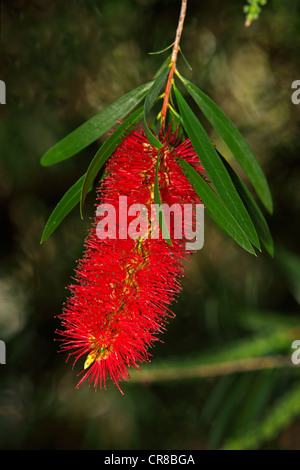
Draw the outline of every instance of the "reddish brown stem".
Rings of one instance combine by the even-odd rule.
[[[161,120],[162,124],[161,129],[162,134],[164,133],[165,129],[166,114],[169,106],[169,100],[173,77],[176,65],[177,58],[179,49],[179,45],[186,13],[187,0],[182,0],[180,15],[174,44],[170,64],[170,69],[167,81],[167,83],[164,95],[164,100],[161,113]]]

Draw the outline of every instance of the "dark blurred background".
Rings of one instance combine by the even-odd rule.
[[[72,368],[54,340],[57,321],[76,262],[82,252],[83,241],[93,213],[94,191],[88,195],[83,222],[76,207],[53,235],[41,246],[40,239],[45,222],[62,195],[85,171],[101,140],[72,158],[50,168],[41,168],[39,160],[45,151],[72,130],[126,92],[151,79],[167,55],[148,55],[173,43],[180,9],[180,0],[11,0],[1,1],[0,79],[6,81],[7,103],[0,106],[0,218],[1,222],[0,267],[0,339],[6,342],[6,365],[0,365],[0,449],[300,449],[300,365],[292,363],[292,341],[300,339],[299,306],[300,299],[299,222],[300,190],[300,106],[292,103],[292,82],[300,78],[300,0],[269,0],[259,19],[246,29],[243,10],[246,0],[210,1],[189,0],[181,46],[193,70],[191,72],[180,57],[178,67],[183,74],[210,95],[239,128],[252,147],[267,176],[274,199],[274,216],[266,216],[275,241],[274,260],[265,251],[256,258],[243,251],[206,217],[204,248],[195,255],[188,267],[183,293],[174,307],[176,315],[153,351],[153,360],[123,385],[124,397],[113,384],[98,392],[84,384],[79,390],[74,390],[81,367]],[[215,145],[231,160],[222,143],[205,122],[206,128]]]

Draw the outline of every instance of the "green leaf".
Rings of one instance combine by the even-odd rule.
[[[160,54],[170,49],[174,44],[174,41],[173,43],[163,49],[162,49],[158,51],[153,52],[149,52],[149,55],[155,55]]]
[[[151,131],[147,122],[147,117],[157,98],[167,77],[168,73],[168,67],[165,67],[155,80],[148,93],[145,101],[144,114],[144,118],[145,130],[149,143],[153,146],[157,148],[161,148],[162,146],[161,142],[156,138],[152,131]]]
[[[179,51],[186,65],[189,69],[190,70],[192,71],[192,67],[191,66],[184,55],[180,46],[179,47]]]
[[[44,228],[40,243],[42,244],[57,228],[68,214],[76,205],[80,201],[80,197],[83,183],[85,176],[84,174],[64,195],[54,209],[49,218]],[[91,184],[88,190],[91,190],[92,186]]]
[[[158,174],[160,164],[160,160],[159,151],[158,151],[156,167],[155,179],[154,188],[154,200],[157,218],[161,229],[162,234],[167,242],[168,244],[172,246],[172,244],[166,223],[162,207],[162,203],[159,189]]]
[[[95,155],[89,166],[85,176],[82,188],[82,192],[80,202],[80,212],[82,218],[82,211],[86,196],[88,192],[90,186],[93,182],[101,168],[114,151],[120,144],[126,135],[126,131],[136,124],[141,118],[143,113],[143,106],[139,108],[129,116],[119,126],[106,140]]]
[[[161,74],[163,70],[164,70],[170,66],[171,57],[171,53],[163,62],[159,68],[156,72],[154,76],[154,80]]]
[[[83,149],[95,141],[111,129],[117,122],[125,117],[141,102],[146,95],[153,82],[149,82],[133,90],[120,98],[80,126],[65,137],[46,152],[41,159],[42,166],[49,166],[69,158],[76,154]]]
[[[198,195],[205,206],[205,208],[211,217],[217,224],[222,229],[240,245],[244,249],[250,253],[255,255],[255,252],[245,233],[233,217],[229,211],[224,205],[208,184],[190,164],[184,160],[180,159],[176,159],[178,163],[184,171],[188,179],[194,188],[195,191]]]
[[[204,129],[178,90],[174,87],[177,100],[179,107],[183,125],[200,160],[207,172],[209,178],[223,203],[251,242],[256,248],[260,249],[260,243],[254,225],[223,163],[214,147],[208,137]]]
[[[222,157],[223,162],[227,169],[229,174],[243,201],[253,222],[256,229],[258,235],[265,247],[270,256],[274,257],[274,243],[267,223],[261,211],[250,192],[244,183],[235,172],[226,160]]]
[[[246,141],[235,126],[218,106],[204,93],[200,89],[180,75],[180,77],[187,90],[208,120],[227,146],[241,166],[249,179],[265,207],[271,214],[273,211],[273,205],[271,193],[265,176],[261,167],[251,149]]]

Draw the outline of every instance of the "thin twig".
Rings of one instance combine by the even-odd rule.
[[[293,366],[290,356],[270,356],[268,357],[260,357],[236,360],[212,364],[204,364],[189,366],[164,368],[138,371],[132,371],[130,381],[136,383],[148,383],[173,380],[179,380],[191,378],[203,378],[221,376],[236,373],[287,367]]]
[[[184,21],[186,13],[187,0],[182,0],[180,15],[178,25],[176,32],[176,35],[171,58],[169,75],[168,76],[167,83],[164,95],[164,100],[161,113],[161,120],[162,124],[161,129],[162,134],[164,133],[165,127],[166,116],[167,110],[169,106],[169,98],[172,84],[173,76],[175,70],[176,64],[179,48],[180,40],[183,28]]]

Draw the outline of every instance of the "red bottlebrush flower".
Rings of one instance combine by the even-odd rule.
[[[77,386],[78,387],[87,379],[96,386],[104,387],[109,376],[120,390],[119,381],[129,377],[128,368],[139,368],[138,364],[149,359],[149,349],[158,339],[157,335],[163,331],[168,318],[174,316],[169,307],[181,290],[181,279],[184,273],[182,261],[189,256],[184,247],[184,239],[174,238],[174,227],[170,226],[171,246],[161,237],[155,239],[148,236],[133,238],[126,236],[127,229],[134,220],[133,216],[127,215],[127,224],[124,229],[124,209],[122,205],[125,199],[129,208],[134,204],[143,204],[143,208],[147,210],[147,235],[151,234],[149,214],[151,204],[154,204],[154,186],[157,156],[157,150],[148,143],[145,133],[142,128],[135,128],[123,141],[108,161],[105,171],[107,175],[97,191],[97,205],[110,204],[114,209],[116,238],[100,239],[98,229],[103,219],[102,214],[96,216],[85,242],[85,253],[76,270],[76,282],[69,287],[71,295],[65,304],[60,318],[62,322],[63,330],[58,332],[63,337],[62,350],[71,350],[70,355],[76,355],[75,362],[83,356],[85,360],[83,375]],[[169,131],[163,141],[163,147],[160,151],[161,163],[158,176],[162,202],[170,206],[176,202],[181,208],[183,203],[200,204],[199,199],[176,162],[177,157],[184,159],[194,166],[201,174],[204,170],[189,140],[179,144],[176,136]]]

